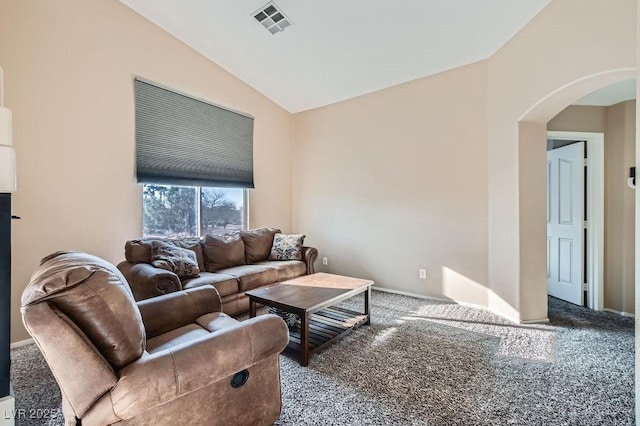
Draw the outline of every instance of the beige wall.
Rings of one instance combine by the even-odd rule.
[[[571,105],[560,112],[547,123],[547,130],[552,131],[565,131],[586,132],[605,133],[607,121],[607,107],[599,106],[593,106]]]
[[[309,236],[308,242],[319,249],[320,257],[329,257],[329,266],[324,270],[374,279],[379,287],[424,295],[441,296],[486,305],[487,186],[486,143],[486,63],[481,62],[322,108],[293,115],[294,163],[293,195],[294,229]],[[419,267],[428,269],[427,281],[418,278]]]
[[[43,256],[55,250],[68,249],[91,252],[116,263],[122,259],[124,241],[141,235],[141,186],[136,184],[134,174],[134,123],[133,76],[141,76],[255,116],[254,160],[256,189],[250,192],[250,226],[272,225],[289,231],[291,224],[291,171],[290,114],[231,75],[115,0],[18,1],[0,0],[0,64],[5,70],[6,104],[14,113],[14,141],[18,159],[18,191],[15,195],[13,211],[23,218],[13,224],[13,291],[12,342],[27,338],[18,311],[21,292]]]
[[[604,133],[605,185],[604,307],[620,312],[634,313],[634,254],[634,233],[635,203],[634,192],[626,185],[629,169],[635,163],[635,99],[609,107],[589,106],[571,106],[562,111],[548,123],[547,128],[552,131],[567,131]]]
[[[553,2],[489,60],[340,103],[293,116],[294,154],[293,227],[309,234],[322,253],[330,259],[328,270],[371,277],[382,287],[424,295],[447,296],[456,300],[482,304],[514,320],[528,321],[543,320],[547,315],[544,163],[546,123],[573,101],[612,82],[635,76],[635,0],[566,0]],[[421,282],[417,277],[418,267],[428,267],[430,279]],[[567,23],[574,22],[579,9],[581,24],[568,30]],[[459,101],[468,96],[474,101]],[[488,186],[480,179],[486,175]]]
[[[546,292],[546,246],[544,236],[544,208],[531,208],[546,204],[543,175],[544,160],[546,123],[569,104],[592,91],[616,81],[635,76],[636,22],[636,2],[632,0],[564,0],[552,2],[489,60],[488,86],[489,220],[488,264],[491,308],[508,316],[525,321],[543,320],[547,317]],[[580,25],[567,25],[576,21],[578,10]],[[531,124],[525,133],[521,125],[526,123]],[[520,155],[524,149],[529,155]]]
[[[629,173],[629,168],[635,165],[635,111],[636,105],[635,101],[628,101],[607,108],[607,126],[605,136],[605,216],[606,220],[605,237],[605,307],[621,312],[634,313],[635,287],[634,275],[635,271],[634,259],[635,255],[634,239],[635,223],[635,192],[628,187],[626,183]]]

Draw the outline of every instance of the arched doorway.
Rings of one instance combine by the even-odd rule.
[[[519,230],[521,263],[526,260],[526,267],[520,269],[520,318],[526,321],[544,320],[547,316],[546,259],[546,190],[544,186],[546,157],[546,126],[548,121],[574,101],[596,90],[619,81],[636,77],[636,68],[624,68],[586,76],[560,87],[541,99],[529,108],[518,121],[518,136],[520,193]]]

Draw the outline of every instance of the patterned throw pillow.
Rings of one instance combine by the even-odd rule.
[[[289,235],[278,233],[274,236],[273,246],[268,260],[302,260],[302,248],[305,235],[301,234],[291,234]]]
[[[152,266],[176,273],[180,278],[197,277],[200,271],[197,260],[196,254],[193,250],[177,247],[173,245],[164,243],[160,241],[153,241],[152,246]]]

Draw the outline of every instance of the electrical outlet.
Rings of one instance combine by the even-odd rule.
[[[419,269],[419,278],[422,279],[427,279],[427,270],[425,269]]]
[[[323,257],[322,260],[322,264],[326,266],[328,265],[328,259],[327,257]]]

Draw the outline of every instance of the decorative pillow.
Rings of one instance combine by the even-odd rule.
[[[239,232],[234,232],[222,235],[206,235],[204,242],[204,250],[206,270],[211,272],[230,267],[245,264],[245,250],[244,243]]]
[[[274,236],[273,245],[269,256],[269,260],[302,260],[302,248],[305,235],[301,234],[291,234],[289,235],[278,233]]]
[[[176,273],[180,278],[193,277],[197,277],[200,271],[197,260],[196,253],[192,250],[179,247],[159,241],[152,241],[152,260],[151,264],[155,267],[167,270]]]
[[[167,243],[178,247],[191,250],[195,252],[199,270],[204,272],[205,268],[205,265],[201,239],[197,237],[185,237],[187,238],[169,239],[163,241]]]
[[[149,237],[147,238],[126,241],[125,247],[125,257],[128,262],[133,263],[151,263],[153,254],[153,242],[157,241],[194,251],[198,262],[198,266],[201,271],[205,269],[203,253],[201,244],[201,240],[197,237],[188,237],[176,239],[168,238],[163,238]]]
[[[273,228],[260,228],[246,231],[241,231],[241,235],[245,246],[245,260],[247,264],[253,264],[262,261],[267,260],[271,251],[273,245],[274,235],[281,232],[279,229]]]

